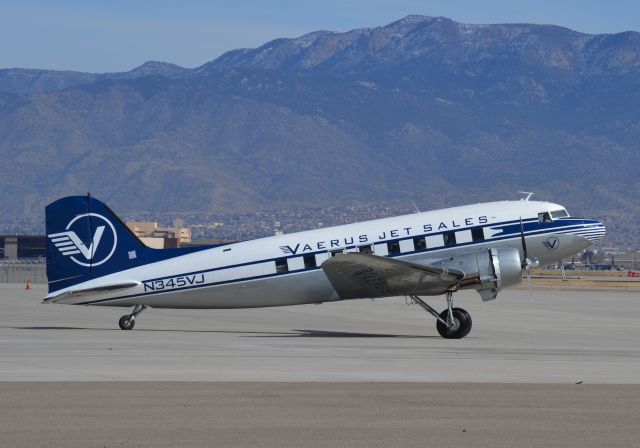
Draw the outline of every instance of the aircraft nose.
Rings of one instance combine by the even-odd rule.
[[[606,227],[602,222],[594,220],[585,221],[583,228],[580,232],[580,235],[587,239],[591,244],[595,244],[603,238],[606,232]]]

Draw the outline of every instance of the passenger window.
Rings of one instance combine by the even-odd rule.
[[[311,254],[309,254],[303,256],[304,264],[305,269],[312,269],[317,267],[316,263],[316,259],[315,255]]]
[[[449,232],[448,232],[443,235],[444,239],[444,243],[445,247],[452,246],[456,244],[455,232],[451,231]]]
[[[331,257],[335,256],[335,255],[344,253],[344,251],[343,249],[340,249],[336,250],[330,251]]]
[[[398,241],[394,241],[396,242],[389,242],[387,243],[388,251],[389,254],[399,254],[400,252],[400,246]]]
[[[475,242],[484,241],[484,235],[483,228],[481,227],[471,228],[472,237],[472,241]]]
[[[358,246],[360,247],[358,249],[360,253],[366,253],[370,254],[373,253],[372,246],[370,245],[369,245]]]
[[[426,242],[425,237],[417,237],[413,239],[414,245],[415,250],[421,250],[426,249]]]
[[[288,272],[288,267],[286,258],[280,258],[275,260],[276,268],[276,272],[279,273],[284,273]]]

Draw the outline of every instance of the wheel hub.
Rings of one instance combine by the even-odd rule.
[[[460,327],[460,321],[456,318],[455,317],[451,320],[453,321],[448,322],[448,329],[453,332],[457,332]]]

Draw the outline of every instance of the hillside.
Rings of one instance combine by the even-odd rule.
[[[168,63],[149,63],[124,74],[91,74],[10,69],[0,71],[0,189],[0,209],[5,217],[40,217],[45,203],[60,196],[88,191],[106,200],[118,211],[155,213],[240,211],[356,203],[371,204],[412,200],[424,207],[514,197],[517,190],[536,191],[537,197],[563,203],[575,213],[610,219],[618,216],[625,238],[638,239],[636,227],[640,210],[639,154],[640,136],[640,34],[589,35],[554,26],[519,24],[489,25],[460,24],[444,18],[411,16],[386,26],[339,33],[319,31],[294,39],[278,39],[255,49],[234,50],[196,69],[185,69]]]

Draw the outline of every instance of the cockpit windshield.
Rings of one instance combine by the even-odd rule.
[[[562,218],[569,217],[569,215],[566,209],[561,209],[557,210],[552,210],[551,213],[551,218],[555,220],[556,219]]]

